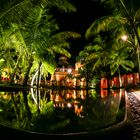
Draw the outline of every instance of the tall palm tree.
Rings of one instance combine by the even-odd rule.
[[[140,48],[140,36],[138,34],[137,27],[139,23],[140,15],[140,2],[136,0],[105,0],[107,1],[103,0],[98,0],[101,1],[106,7],[110,7],[109,9],[113,11],[111,12],[115,11],[119,11],[119,13],[121,13],[123,17],[126,17],[129,24],[130,24],[133,34],[135,34],[136,37],[138,41],[138,43]]]
[[[104,29],[108,29],[108,28],[111,24],[113,25],[112,26],[117,27],[115,28],[117,29],[113,30],[114,31],[118,30],[119,28],[121,29],[118,25],[118,23],[122,24],[122,25],[125,29],[125,30],[129,37],[129,40],[131,37],[132,47],[134,47],[135,45],[136,50],[138,65],[138,71],[140,74],[140,35],[139,31],[140,25],[139,18],[140,20],[140,2],[136,0],[127,0],[129,1],[123,0],[109,0],[103,1],[105,0],[98,0],[100,1],[107,7],[112,11],[112,13],[117,13],[117,15],[121,15],[122,18],[117,20],[119,21],[114,25],[112,23],[116,22],[115,21],[116,17],[114,20],[114,14],[111,17],[110,15],[111,19],[112,19],[111,21],[110,18],[108,18],[108,22],[106,17],[106,20],[102,20],[101,23],[104,23],[104,25],[102,24],[98,24],[99,22],[95,24],[97,25],[96,26],[100,27],[98,29],[98,32],[102,30],[104,27]],[[92,23],[92,25],[89,32],[91,32],[92,29],[96,27]],[[124,21],[126,22],[122,22],[122,19],[126,20]],[[112,22],[112,20],[114,21],[114,22]],[[102,29],[100,28],[101,27],[102,27]]]
[[[1,25],[4,26],[6,22],[7,23],[13,22],[13,21],[18,23],[18,24],[22,22],[23,25],[24,21],[26,21],[24,20],[29,21],[29,19],[28,19],[26,20],[26,17],[28,15],[33,18],[37,18],[35,23],[37,24],[34,26],[34,29],[36,30],[31,30],[26,32],[26,36],[22,31],[22,37],[24,41],[26,48],[25,55],[27,60],[26,62],[24,58],[24,62],[28,63],[28,67],[26,70],[25,79],[23,83],[26,85],[27,84],[30,68],[32,67],[34,58],[36,58],[34,56],[37,58],[41,58],[44,59],[47,55],[48,59],[46,60],[52,63],[54,59],[54,54],[49,47],[44,51],[43,49],[45,45],[46,42],[44,40],[47,38],[43,38],[49,36],[50,32],[52,32],[56,31],[58,25],[55,25],[51,27],[51,22],[48,23],[49,27],[48,29],[47,25],[46,26],[46,30],[44,30],[45,26],[44,23],[45,23],[46,24],[48,18],[49,21],[51,17],[49,16],[48,15],[47,19],[44,14],[44,9],[49,9],[53,7],[56,7],[61,10],[67,12],[75,11],[76,9],[72,4],[65,0],[39,0],[41,1],[35,0],[16,0],[8,3],[8,1],[2,1],[3,5],[1,5],[0,17]],[[75,33],[70,32],[66,34],[68,35],[64,35],[64,33],[60,35],[59,34],[59,48],[61,46],[68,46],[68,42],[66,41],[64,42],[65,39],[70,37],[79,35],[78,36],[80,35]],[[38,15],[36,13],[34,16],[32,11],[33,7],[37,7],[35,6],[39,5],[44,8],[43,10],[41,8]],[[59,50],[62,54],[62,50],[63,50],[63,53],[70,56],[70,54],[64,49],[58,49],[56,48],[57,44],[55,43],[55,45],[53,44],[54,52],[56,52]],[[38,13],[38,8],[36,8],[34,10],[34,12]],[[47,20],[43,22],[41,20],[45,17],[46,19]],[[52,40],[55,42],[58,42],[58,41],[54,40],[55,38],[55,36]],[[48,40],[50,41],[48,44],[52,44],[51,43],[51,40]],[[46,51],[50,53],[46,55]],[[33,40],[33,43],[29,41],[30,38],[32,42]],[[36,53],[36,55],[33,55],[34,52],[36,52]],[[63,40],[63,41],[62,45],[60,42]],[[60,39],[63,35],[63,39]],[[30,23],[25,22],[29,25]],[[42,24],[44,26],[41,28]],[[29,35],[28,33],[30,32],[31,34]],[[46,36],[43,37],[43,35],[46,35]],[[37,52],[41,52],[39,53],[37,53]],[[9,16],[10,13],[10,18]],[[32,34],[33,32],[33,36]]]
[[[107,42],[106,37],[104,40],[99,34],[96,38],[95,37],[91,43],[90,41],[90,45],[85,46],[85,49],[79,53],[79,57],[78,55],[77,59],[81,59],[84,64],[85,65],[90,64],[92,68],[92,73],[96,73],[97,75],[97,71],[100,78],[105,76],[105,78],[106,76],[108,80],[108,84],[109,86],[109,81],[111,73],[110,68],[110,55],[112,50],[110,44],[110,42],[107,43],[106,40]]]
[[[120,71],[123,69],[127,70],[128,71],[132,70],[132,69],[134,66],[133,62],[131,61],[132,57],[131,58],[130,53],[131,55],[133,50],[132,47],[125,47],[125,45],[121,43],[122,40],[117,39],[113,39],[109,38],[111,40],[104,39],[99,35],[96,36],[98,37],[95,37],[93,42],[89,42],[92,44],[87,46],[86,46],[84,50],[80,52],[80,54],[77,58],[84,60],[83,62],[85,65],[90,64],[92,68],[93,68],[92,73],[98,71],[98,75],[100,75],[100,79],[102,77],[106,77],[107,79],[108,84],[108,88],[110,88],[110,83],[109,83],[111,76],[113,76],[117,71],[118,73],[120,82],[120,86],[122,86],[121,81],[121,75]],[[108,38],[108,36],[106,37]]]
[[[21,60],[24,55],[25,46],[22,36],[18,27],[16,24],[11,24],[11,26],[7,26],[9,27],[4,29],[1,27],[1,36],[0,40],[1,48],[1,52],[0,57],[4,59],[5,64],[2,66],[7,67],[12,70],[11,77],[11,83],[13,83],[16,72],[18,67]]]
[[[132,71],[132,70],[134,67],[134,62],[132,60],[132,56],[131,58],[130,53],[131,53],[133,52],[129,50],[131,49],[124,47],[126,46],[118,42],[116,42],[115,45],[113,52],[112,50],[112,55],[110,55],[110,63],[111,75],[113,75],[117,72],[118,72],[120,87],[122,87],[121,71],[122,70],[124,69],[126,71]]]
[[[80,36],[80,34],[75,32],[68,31],[62,32],[58,32],[59,28],[56,22],[53,18],[49,13],[49,11],[42,7],[35,7],[28,17],[25,23],[25,27],[23,31],[24,35],[25,41],[26,42],[29,56],[29,62],[31,62],[26,70],[27,70],[27,73],[25,75],[24,84],[27,83],[30,69],[31,69],[33,62],[37,62],[38,64],[38,73],[40,73],[40,68],[42,64],[45,65],[45,68],[49,66],[50,68],[45,71],[52,73],[53,71],[54,73],[55,63],[55,55],[58,54],[63,54],[68,57],[70,57],[71,56],[67,49],[70,45],[70,43],[68,42],[70,38],[79,38]],[[39,82],[39,75],[41,74],[38,74],[38,80]],[[38,85],[40,83],[36,84]]]

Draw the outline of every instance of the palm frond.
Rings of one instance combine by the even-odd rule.
[[[88,56],[90,54],[85,50],[83,50],[79,52],[79,56],[81,57]]]
[[[113,11],[113,10],[116,11],[116,10],[120,11],[124,13],[125,12],[124,9],[124,5],[128,12],[131,13],[132,13],[138,9],[140,5],[140,2],[137,0],[100,0],[101,2],[105,7],[105,8],[109,9]]]
[[[107,15],[109,16],[105,16],[98,19],[94,21],[91,25],[87,30],[85,36],[86,39],[88,39],[93,36],[97,34],[102,31],[105,32],[103,31],[108,31],[114,29],[120,29],[117,27],[121,26],[120,27],[124,25],[127,21],[127,20],[120,15],[113,16],[111,15]]]
[[[75,6],[70,2],[67,0],[47,0],[50,1],[52,4],[52,6],[57,8],[61,11],[68,12],[75,12],[77,10]]]
[[[94,71],[102,65],[102,62],[99,58],[93,65],[93,71]]]
[[[123,65],[122,66],[126,68],[126,67],[133,68],[134,68],[134,63],[133,62],[129,60],[125,60],[124,62],[123,60]]]
[[[55,53],[64,55],[68,57],[69,59],[71,56],[71,54],[65,49],[58,46],[52,46],[51,48]]]
[[[33,8],[34,6],[39,5],[43,7],[46,7],[47,5],[47,8],[58,7],[59,11],[60,9],[65,12],[76,11],[76,10],[75,6],[71,4],[71,3],[66,0],[9,0],[11,1],[6,1],[4,2],[3,0],[3,3],[0,7],[0,20],[9,22],[10,20],[13,21],[22,21],[20,22],[25,21],[23,20],[27,18],[26,17],[30,12]]]
[[[90,53],[86,59],[88,61],[93,61],[98,59],[99,58],[100,58],[98,54],[96,53],[91,53],[91,55]]]
[[[136,12],[134,16],[134,22],[136,25],[140,23],[140,7]]]
[[[43,64],[43,68],[42,73],[47,75],[48,73],[53,74],[55,70],[56,66],[55,60],[54,62],[50,61],[52,62],[43,61],[42,64]]]
[[[65,32],[61,32],[56,34],[51,37],[50,38],[49,40],[50,44],[57,44],[62,42],[69,41],[71,39],[76,39],[81,37],[81,35],[79,33],[70,31],[63,31]]]

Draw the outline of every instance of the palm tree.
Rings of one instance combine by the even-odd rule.
[[[110,56],[111,60],[110,58],[110,63],[111,75],[113,75],[117,72],[118,72],[119,78],[120,87],[122,87],[121,72],[121,70],[125,69],[123,70],[127,71],[132,71],[132,68],[134,68],[134,64],[132,60],[132,57],[130,57],[130,53],[133,51],[130,52],[130,49],[125,47],[126,46],[118,42],[116,42],[115,45],[115,47]]]
[[[22,38],[25,45],[24,53],[25,52],[24,56],[28,60],[24,61],[27,64],[23,66],[27,66],[26,71],[26,72],[23,84],[27,84],[30,69],[33,65],[33,61],[36,57],[38,59],[43,58],[43,62],[46,58],[49,63],[49,67],[51,66],[49,62],[53,63],[55,57],[54,56],[54,52],[66,53],[65,54],[65,55],[70,56],[70,54],[61,46],[68,46],[68,42],[63,40],[67,40],[66,39],[66,38],[79,36],[80,35],[75,33],[69,32],[67,32],[67,36],[65,33],[61,33],[58,40],[54,40],[58,35],[49,40],[48,45],[49,47],[44,50],[46,43],[44,40],[49,36],[50,36],[50,33],[54,32],[58,29],[58,25],[54,24],[53,23],[51,27],[51,22],[46,23],[48,19],[48,22],[51,18],[50,14],[47,16],[44,14],[44,9],[47,8],[48,9],[52,7],[56,7],[66,12],[75,11],[76,9],[72,4],[65,0],[60,1],[58,0],[49,1],[43,0],[40,1],[36,0],[28,1],[30,0],[19,0],[9,3],[8,8],[7,10],[6,6],[8,4],[4,2],[6,1],[2,1],[3,5],[1,9],[3,9],[3,10],[0,14],[0,19],[1,23],[4,27],[4,23],[7,21],[14,22],[12,21],[18,22],[18,24],[22,22],[22,25],[24,22],[22,21],[27,20],[26,25],[28,24],[29,18],[26,20],[25,15],[29,15],[30,18],[34,19],[35,22],[34,27],[35,30],[26,31],[26,36],[23,32],[23,28],[22,31]],[[15,12],[19,14],[15,14],[14,19],[10,16],[12,18],[7,18],[9,14],[13,15]],[[55,51],[51,51],[51,39],[54,43],[53,44],[53,50]],[[42,5],[40,6],[45,8],[43,9],[43,10],[35,7],[37,7],[37,5]],[[34,6],[35,6],[34,11],[34,13],[32,12],[31,11]],[[46,18],[46,22],[44,19],[44,23],[42,22],[44,17]],[[33,15],[33,14],[38,12],[39,10],[39,14],[37,14]],[[58,43],[59,41],[59,48],[57,47]],[[42,60],[39,63],[41,66]],[[18,66],[18,62],[15,66],[16,67]],[[28,40],[32,39],[30,40],[34,42],[33,43]],[[33,55],[35,51],[36,53],[37,54]],[[61,38],[63,35],[63,39],[59,39]],[[43,35],[47,35],[45,36],[43,38]],[[16,72],[16,68],[15,67],[15,72],[14,73]],[[27,26],[24,27],[27,29]],[[49,24],[49,28],[47,27]],[[43,27],[40,26],[44,25],[43,26]],[[48,56],[47,57],[47,58],[44,57]],[[31,33],[30,35],[28,34]]]
[[[112,75],[113,76],[118,70],[118,73],[120,81],[120,85],[122,86],[121,81],[121,75],[120,70],[124,69],[128,71],[132,70],[132,69],[134,66],[133,62],[131,61],[132,57],[130,54],[132,54],[132,53],[135,48],[133,48],[129,46],[125,47],[125,44],[122,44],[122,40],[118,39],[118,38],[110,40],[112,39],[110,37],[108,40],[109,33],[108,36],[104,38],[99,35],[98,35],[93,39],[92,37],[91,40],[90,45],[86,46],[84,50],[80,52],[79,57],[78,55],[77,59],[82,59],[85,66],[88,64],[91,64],[92,69],[92,73],[98,71],[98,75],[100,75],[100,77],[107,77],[108,84],[108,88],[110,88],[110,84],[109,81]],[[90,39],[90,34],[89,37]],[[105,76],[104,74],[105,72]]]
[[[115,31],[119,29],[121,30],[120,26],[117,25],[123,24],[121,25],[124,27],[125,31],[128,35],[129,37],[129,41],[126,42],[131,42],[131,46],[137,48],[135,49],[136,51],[138,64],[138,71],[140,74],[140,33],[139,28],[140,28],[139,24],[140,14],[140,2],[136,0],[127,0],[129,1],[123,0],[118,0],[120,1],[113,0],[109,0],[103,1],[105,0],[99,0],[107,7],[111,10],[113,14],[109,17],[107,16],[105,21],[104,18],[96,22],[96,28],[98,25],[98,29],[96,31],[100,32],[104,27],[104,29],[108,29],[108,26],[109,28],[111,24],[113,26],[111,27],[116,27],[116,29],[112,31]],[[117,21],[115,20],[114,13],[117,13],[117,15],[121,15],[121,19],[120,17]],[[89,30],[90,33],[93,28],[95,29],[95,25],[92,24],[92,25]],[[99,22],[101,21],[101,25]],[[116,21],[116,23],[115,25],[114,23]],[[121,21],[125,20],[124,21],[124,22]],[[104,25],[102,24],[103,22],[104,24]],[[93,31],[92,31],[92,32],[96,33]],[[108,18],[108,22],[107,20]],[[101,26],[102,28],[100,28]]]
[[[111,73],[110,68],[110,55],[112,50],[110,44],[110,42],[107,43],[106,40],[107,42],[106,38],[103,39],[99,34],[94,40],[90,42],[90,45],[85,46],[85,49],[79,53],[79,57],[78,55],[77,59],[81,59],[85,66],[88,66],[90,63],[90,68],[91,66],[92,70],[91,72],[95,74],[96,73],[97,75],[97,72],[100,78],[105,76],[105,78],[106,76],[108,80],[108,84],[109,86],[109,81]]]
[[[139,46],[140,48],[140,36],[139,36],[137,28],[139,24],[140,14],[140,10],[139,5],[140,7],[140,2],[136,0],[118,0],[120,1],[116,0],[100,0],[106,7],[110,7],[109,9],[113,11],[111,12],[117,11],[122,14],[122,16],[126,18],[128,22],[129,23],[133,33],[136,37],[138,41]]]
[[[16,72],[18,68],[20,62],[24,54],[24,51],[23,51],[25,47],[22,36],[21,35],[20,31],[17,25],[15,24],[11,24],[11,26],[8,26],[8,30],[7,28],[3,29],[1,26],[1,36],[0,40],[1,48],[1,53],[0,55],[3,60],[4,60],[5,64],[4,63],[3,67],[7,67],[12,70],[11,77],[12,77],[11,79],[11,83],[13,83]]]
[[[28,17],[25,23],[24,35],[25,41],[26,42],[29,56],[29,62],[31,62],[26,70],[27,70],[27,73],[25,75],[24,84],[26,84],[28,80],[29,72],[32,66],[33,62],[37,62],[38,64],[38,81],[39,83],[40,71],[41,65],[46,66],[43,68],[50,67],[46,71],[50,73],[53,73],[56,65],[55,64],[55,55],[58,54],[63,54],[68,57],[70,57],[71,56],[67,49],[70,45],[70,43],[68,42],[70,38],[78,38],[81,36],[78,33],[69,31],[61,32],[57,32],[59,29],[58,25],[49,13],[49,11],[42,7],[35,7]],[[39,85],[39,84],[40,83],[36,84]]]

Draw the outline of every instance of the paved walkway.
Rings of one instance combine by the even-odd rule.
[[[130,110],[132,114],[133,124],[134,122],[134,127],[133,140],[140,140],[140,91],[134,91],[136,90],[132,91],[128,91],[127,96],[128,94],[128,98],[130,102]]]

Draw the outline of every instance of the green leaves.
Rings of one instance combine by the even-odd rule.
[[[44,7],[43,8],[47,6],[47,9],[53,8],[53,7],[57,8],[62,11],[65,12],[69,12],[76,11],[75,5],[74,7],[70,2],[69,2],[66,0],[9,0],[11,1],[7,0],[1,0],[0,11],[0,21],[2,21],[2,23],[6,23],[7,21],[7,23],[13,21],[23,22],[30,13],[34,6],[35,7],[36,5],[40,6]]]
[[[91,25],[87,30],[85,36],[86,39],[88,39],[95,36],[101,32],[108,32],[106,31],[113,32],[111,31],[115,32],[114,31],[116,32],[113,34],[118,33],[122,32],[123,29],[124,31],[124,25],[128,22],[126,18],[122,17],[119,13],[119,16],[118,14],[116,15],[110,15],[102,17],[94,21]]]
[[[1,57],[4,53],[4,47],[10,49],[4,57],[10,56],[7,58],[12,58],[11,54],[14,55],[14,60],[10,59],[13,62],[11,67],[15,68],[15,72],[16,74],[16,68],[22,67],[22,74],[25,73],[25,80],[23,80],[26,84],[28,79],[30,70],[33,64],[32,72],[33,68],[35,71],[35,66],[40,66],[42,63],[44,69],[42,69],[43,75],[47,75],[48,72],[52,74],[54,72],[56,65],[55,58],[56,54],[63,54],[70,58],[71,56],[68,50],[70,47],[70,43],[71,39],[75,39],[80,37],[79,33],[68,31],[59,33],[59,27],[52,15],[50,15],[50,8],[57,8],[62,12],[73,12],[77,10],[69,1],[65,0],[13,0],[7,1],[1,0],[0,11],[1,32],[0,33],[1,37],[0,40],[0,44],[3,48],[1,52]],[[14,53],[10,53],[11,47]],[[35,63],[41,64],[37,65]],[[46,73],[45,71],[46,68]]]

